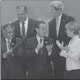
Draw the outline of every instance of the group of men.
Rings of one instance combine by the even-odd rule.
[[[48,37],[45,36],[46,30],[46,23],[43,21],[39,21],[32,19],[31,19],[27,17],[28,11],[27,7],[22,5],[17,6],[17,10],[18,20],[9,24],[4,25],[2,28],[1,45],[1,78],[4,79],[64,79],[65,77],[65,58],[59,56],[60,50],[56,43],[56,40],[59,40],[60,43],[64,42],[64,45],[66,45],[68,44],[70,39],[66,34],[65,30],[65,25],[69,22],[74,20],[74,18],[70,16],[68,16],[63,13],[63,9],[64,7],[62,2],[60,1],[54,1],[50,3],[51,12],[54,17],[49,23],[49,33]]]

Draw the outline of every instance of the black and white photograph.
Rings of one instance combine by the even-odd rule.
[[[2,0],[0,1],[0,5],[1,23],[1,80],[5,80],[12,79],[12,80],[21,79],[25,80],[32,79],[41,79],[64,80],[68,80],[73,79],[75,80],[80,79],[80,9],[79,11],[80,5],[80,0]]]

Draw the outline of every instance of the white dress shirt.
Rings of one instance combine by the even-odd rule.
[[[7,48],[7,52],[9,52],[10,48],[11,39],[9,40],[6,38],[5,37]],[[9,42],[10,42],[10,43],[9,44]]]
[[[57,18],[56,19],[56,29],[57,37],[58,37],[60,25],[62,14]]]
[[[68,71],[73,70],[80,69],[80,60],[79,62],[80,54],[80,40],[79,36],[75,36],[70,42],[68,46],[70,50],[68,53],[64,51],[61,51],[60,55],[66,58],[66,70]]]
[[[38,55],[39,49],[38,51],[38,46],[40,46],[42,48],[43,47],[44,39],[39,37],[37,34],[36,37],[38,42],[37,47],[35,50],[35,51]],[[40,42],[40,39],[42,39],[42,42]]]
[[[25,37],[27,35],[28,25],[28,18],[27,18],[24,23],[25,31]],[[20,30],[22,36],[22,22],[20,22]]]

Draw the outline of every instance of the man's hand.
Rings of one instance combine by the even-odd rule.
[[[3,58],[6,58],[8,56],[8,52],[6,52],[3,54]]]
[[[57,40],[56,39],[56,43],[61,50],[61,46],[62,48],[64,44],[63,42],[61,43]]]
[[[43,46],[42,44],[38,44],[37,47],[38,52]]]
[[[12,49],[8,50],[10,51],[4,53],[3,56],[3,58],[5,58],[9,55],[11,55],[13,58],[14,54],[12,53]]]
[[[47,45],[46,48],[48,52],[48,55],[51,55],[52,51],[52,49],[53,45]]]

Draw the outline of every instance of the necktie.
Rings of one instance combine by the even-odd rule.
[[[56,18],[56,28],[57,36],[58,38],[59,28],[59,20],[60,19]]]
[[[9,39],[8,42],[8,51],[12,50],[12,46],[11,45],[12,43]],[[14,56],[13,52],[10,53],[12,57]]]
[[[40,49],[38,54],[41,55],[43,54],[43,47]],[[40,39],[40,44],[42,44],[42,39]]]
[[[11,43],[9,39],[8,41],[8,50],[12,49],[11,48]]]
[[[7,50],[8,52],[11,48],[11,42],[8,38],[7,43]]]
[[[24,21],[22,24],[22,36],[24,39],[25,35],[25,30]]]

